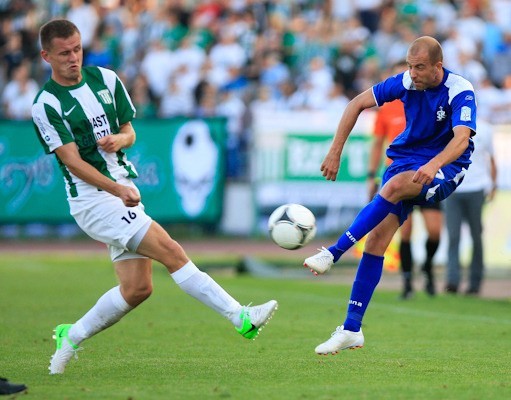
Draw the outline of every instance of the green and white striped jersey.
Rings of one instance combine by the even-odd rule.
[[[132,120],[136,112],[128,93],[116,73],[110,70],[98,67],[82,67],[82,80],[79,84],[72,86],[61,86],[51,79],[46,83],[36,97],[32,109],[32,114],[34,126],[44,150],[48,154],[64,144],[75,142],[82,158],[103,174],[114,181],[125,177],[136,178],[137,174],[133,165],[128,161],[124,152],[108,153],[99,148],[96,141],[107,135],[119,133],[120,126]],[[90,185],[71,173],[57,156],[58,163],[64,176],[68,198],[73,198],[86,194],[97,193],[98,189]]]

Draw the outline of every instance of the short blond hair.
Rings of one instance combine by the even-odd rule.
[[[441,46],[439,42],[434,38],[430,36],[422,36],[413,41],[410,46],[408,52],[409,54],[414,55],[421,51],[426,50],[431,64],[435,64],[438,62],[443,62],[443,51]]]

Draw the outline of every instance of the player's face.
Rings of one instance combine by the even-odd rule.
[[[442,63],[438,62],[434,65],[430,60],[427,51],[422,51],[413,55],[407,54],[407,62],[410,75],[416,89],[419,90],[424,90],[438,86],[441,82],[443,77],[442,72]]]
[[[67,38],[55,38],[52,40],[51,47],[48,51],[42,50],[41,54],[44,60],[48,62],[52,68],[52,78],[61,85],[66,86],[74,85],[80,83],[82,77],[81,72],[83,57],[83,51],[81,41],[80,33],[76,33]]]

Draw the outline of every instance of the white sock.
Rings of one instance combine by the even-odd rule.
[[[231,321],[237,327],[241,327],[241,320],[239,315],[241,311],[241,305],[233,298],[207,274],[199,270],[191,260],[179,270],[171,274],[171,276],[181,289],[193,297],[214,310]]]
[[[126,314],[133,309],[124,299],[120,291],[120,286],[116,286],[105,293],[89,311],[70,328],[69,333],[69,338],[74,344],[78,345],[84,340],[91,337],[101,331],[109,327],[117,322]]]

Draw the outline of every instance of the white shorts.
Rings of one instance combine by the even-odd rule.
[[[142,203],[135,207],[126,207],[121,199],[103,190],[96,193],[69,200],[71,214],[81,229],[92,238],[106,244],[109,250],[112,261],[118,261],[123,259],[146,258],[135,252],[138,246],[150,227],[152,220],[145,212]],[[130,181],[119,182],[128,186],[137,187]]]

